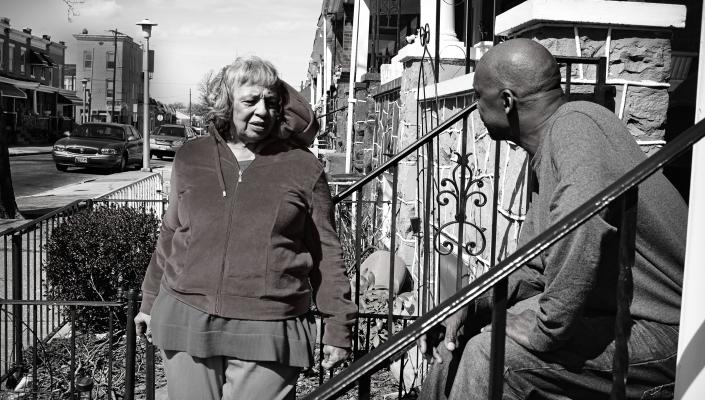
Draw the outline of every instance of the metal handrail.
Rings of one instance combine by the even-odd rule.
[[[386,162],[375,170],[363,177],[355,183],[333,198],[333,203],[336,204],[360,189],[365,185],[385,172],[397,164],[402,160],[421,147],[462,119],[466,117],[477,108],[477,102],[475,102],[450,117],[438,126],[392,157]]]
[[[43,215],[39,218],[33,219],[19,226],[0,232],[0,235],[8,236],[9,235],[25,233],[41,223],[67,211],[84,206],[89,206],[91,201],[90,199],[78,199],[60,208]]]
[[[343,391],[353,382],[371,371],[383,362],[414,343],[416,339],[437,325],[517,270],[517,269],[581,225],[628,191],[634,188],[650,176],[690,148],[705,136],[705,119],[681,134],[655,154],[641,163],[530,241],[501,262],[493,269],[485,273],[419,318],[407,327],[373,350],[356,361],[342,372],[332,378],[309,395],[307,399],[329,399]]]

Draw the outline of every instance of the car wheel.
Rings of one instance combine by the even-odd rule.
[[[64,165],[56,164],[56,169],[59,171],[64,172],[68,170],[68,166]]]

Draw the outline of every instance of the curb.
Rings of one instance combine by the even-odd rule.
[[[38,151],[18,152],[14,152],[10,151],[9,153],[9,157],[28,156],[32,155],[36,155],[51,154],[52,153],[51,149],[46,151]]]

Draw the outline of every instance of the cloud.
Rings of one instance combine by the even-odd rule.
[[[78,4],[78,10],[80,17],[98,17],[102,19],[115,17],[121,14],[122,6],[117,4],[116,0],[88,0],[83,4]]]
[[[160,39],[174,39],[178,37],[181,40],[195,39],[214,38],[221,39],[233,35],[239,34],[242,30],[238,27],[233,25],[223,25],[200,23],[190,23],[179,26],[174,29],[170,27],[160,25],[158,28],[153,31],[153,37]]]

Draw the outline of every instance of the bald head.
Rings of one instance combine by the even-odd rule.
[[[544,92],[560,87],[560,72],[555,59],[547,49],[537,42],[527,39],[513,39],[493,47],[478,62],[474,79],[483,81],[483,83],[496,89],[511,89],[518,98]]]

